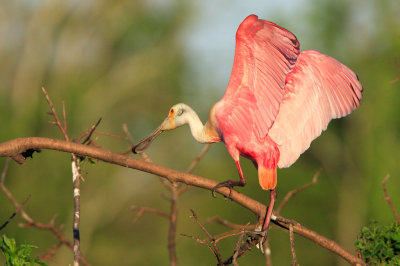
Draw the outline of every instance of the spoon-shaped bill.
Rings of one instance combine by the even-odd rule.
[[[144,152],[150,145],[158,135],[162,133],[163,124],[161,124],[156,130],[147,137],[141,141],[136,145],[132,148],[132,152],[136,154]]]

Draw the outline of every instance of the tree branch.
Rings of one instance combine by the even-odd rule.
[[[73,230],[74,245],[73,249],[74,253],[74,266],[79,266],[80,258],[80,233],[79,229],[80,223],[80,180],[83,179],[80,168],[79,164],[80,160],[74,153],[71,153],[72,166],[73,184],[74,207]],[[42,91],[48,103],[51,110],[49,114],[53,116],[55,120],[56,124],[62,133],[66,141],[70,143],[70,139],[67,133],[67,127],[66,114],[64,102],[62,104],[63,123],[62,124],[52,102],[44,87],[42,87]]]
[[[208,239],[212,246],[213,247],[212,250],[218,261],[218,265],[224,265],[223,262],[220,252],[215,239],[202,224],[199,220],[197,216],[193,210],[191,210],[192,214],[192,216],[191,216],[197,223],[205,234],[207,235]]]
[[[297,263],[297,259],[294,246],[294,238],[293,227],[291,224],[289,227],[289,234],[291,247],[292,257],[292,266],[298,266],[299,264]]]
[[[0,226],[0,230],[1,230],[7,226],[10,221],[14,218],[16,214],[20,212],[25,203],[28,201],[31,196],[32,195],[28,195],[24,201],[20,204],[12,214],[7,221],[3,223],[4,224]],[[3,188],[3,183],[1,183],[0,186],[1,187]]]
[[[12,194],[3,183],[0,183],[0,188],[11,202],[16,209],[20,212],[21,216],[27,223],[19,226],[26,227],[34,227],[43,230],[47,230],[53,233],[55,237],[59,239],[59,241],[73,251],[73,246],[72,242],[67,239],[60,229],[55,226],[55,218],[51,219],[50,224],[44,224],[36,221],[32,218],[23,210],[22,206],[26,200],[21,204],[14,198]],[[80,255],[80,261],[85,265],[90,265],[83,255]],[[46,260],[55,252],[48,252],[45,256]]]
[[[18,138],[6,142],[0,143],[0,157],[11,157],[19,163],[24,163],[26,158],[21,154],[30,149],[51,149],[70,153],[74,153],[80,156],[88,157],[110,163],[154,174],[166,178],[172,182],[179,182],[205,189],[212,190],[215,185],[217,185],[217,181],[182,172],[140,160],[131,158],[103,149],[65,141],[53,139],[37,137],[31,137],[27,138]],[[333,241],[326,238],[313,231],[302,226],[298,223],[294,221],[286,219],[274,213],[271,218],[272,222],[288,230],[291,223],[293,226],[293,231],[298,234],[313,241],[325,248],[339,255],[350,263],[354,265],[358,264],[365,265],[363,261],[352,254]],[[259,217],[263,217],[266,210],[266,206],[257,201],[242,194],[232,189],[231,199],[251,211]],[[219,193],[227,197],[229,196],[229,188],[224,187],[216,190]]]
[[[134,219],[135,222],[146,212],[155,214],[165,218],[170,219],[170,215],[157,209],[148,207],[140,206],[133,206],[131,207],[132,211],[137,211],[137,213]]]
[[[386,188],[386,183],[390,176],[388,173],[383,180],[382,183],[382,185],[385,196],[384,201],[385,199],[392,210],[393,213],[396,218],[397,221],[400,225],[400,219],[399,215],[394,206],[390,196],[389,195]]]
[[[282,209],[293,196],[302,191],[316,184],[317,181],[321,170],[318,170],[314,175],[312,181],[309,183],[301,187],[295,189],[288,192],[277,208],[276,207],[275,213],[277,213],[279,214]]]

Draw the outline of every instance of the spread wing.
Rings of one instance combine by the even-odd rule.
[[[310,143],[326,129],[330,119],[343,117],[359,106],[363,89],[355,73],[347,67],[333,58],[312,50],[302,52],[299,56],[292,72],[288,74],[286,82],[286,92],[284,96],[277,116],[274,124],[270,130],[269,135],[278,145],[280,152],[280,159],[278,163],[278,167],[287,167],[294,163],[300,155],[309,147]]]
[[[299,53],[299,44],[295,36],[290,32],[282,28],[271,22],[259,19],[254,15],[249,15],[241,24],[236,35],[236,46],[234,62],[231,77],[226,91],[223,98],[218,102],[215,112],[221,132],[234,134],[242,140],[250,138],[254,136],[260,139],[264,139],[273,123],[278,112],[285,90],[285,84],[286,76],[293,68]]]

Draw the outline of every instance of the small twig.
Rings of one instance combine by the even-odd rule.
[[[176,229],[177,225],[178,207],[178,185],[177,181],[172,183],[171,198],[170,217],[170,221],[168,237],[168,248],[170,256],[170,264],[171,266],[175,266],[177,265],[176,244]]]
[[[210,244],[206,241],[195,237],[190,235],[187,235],[182,233],[179,235],[190,238],[201,244],[206,245],[213,254],[217,257],[217,255]]]
[[[86,144],[90,139],[95,130],[98,126],[102,120],[102,118],[99,118],[97,122],[88,130],[79,136],[77,139],[73,140],[75,142],[80,142],[81,139],[85,136],[87,137],[82,141],[82,144]]]
[[[291,247],[292,259],[292,264],[290,265],[295,266],[300,265],[297,263],[297,259],[294,246],[294,237],[293,226],[291,225],[289,225],[289,234]]]
[[[32,195],[28,195],[26,199],[22,202],[12,214],[4,224],[0,226],[0,230],[1,230],[7,226],[10,221],[14,218],[16,214],[20,212],[20,211],[24,205],[29,199],[31,196]]]
[[[69,138],[66,132],[66,128],[64,128],[56,112],[53,104],[47,93],[47,92],[44,87],[42,87],[42,91],[46,99],[51,110],[51,113],[48,113],[53,116],[56,121],[55,122],[57,126],[58,126],[61,131],[63,135],[67,142],[68,140],[69,142]],[[66,123],[64,120],[64,125],[66,125]],[[54,123],[53,121],[52,125]],[[65,115],[65,110],[64,113]]]
[[[388,193],[386,187],[386,183],[390,176],[388,173],[383,180],[382,183],[382,185],[385,196],[384,200],[386,200],[392,210],[393,213],[396,218],[397,221],[400,225],[400,217],[393,204],[391,198]]]
[[[235,246],[235,250],[233,255],[233,259],[232,263],[236,266],[238,266],[239,265],[236,260],[238,255],[238,251],[245,235],[246,235],[246,231],[247,227],[248,224],[244,226],[238,239]]]
[[[3,184],[4,184],[5,179],[7,171],[8,171],[9,161],[10,161],[10,157],[7,157],[5,163],[5,164],[2,171],[1,176],[0,183]]]
[[[140,206],[133,206],[130,208],[134,211],[137,211],[137,213],[134,219],[135,222],[146,212],[155,214],[165,218],[170,219],[170,215],[157,209],[153,208],[146,207]]]
[[[251,229],[255,229],[255,225],[251,225],[245,224],[247,225],[237,224],[233,223],[223,219],[217,216],[213,216],[215,217],[211,217],[206,220],[205,223],[206,224],[213,222],[215,222],[225,226],[229,228],[235,229],[238,230],[242,230],[243,228],[247,228],[253,230]]]
[[[211,147],[212,144],[206,144],[202,149],[198,155],[193,161],[188,168],[186,172],[188,173],[192,173],[192,172],[196,166],[197,166],[200,161]]]
[[[316,184],[317,181],[320,173],[321,171],[321,169],[320,169],[314,174],[313,178],[311,182],[296,189],[289,191],[279,205],[274,212],[277,214],[279,214],[282,209],[293,196],[302,191]]]
[[[234,256],[235,254],[236,258],[238,258],[244,255],[247,250],[252,249],[250,248],[260,243],[261,239],[262,241],[264,237],[262,234],[255,234],[252,238],[247,240],[244,244],[240,246],[241,247],[234,252],[236,253],[222,263],[224,264],[222,265],[228,265],[233,263]]]
[[[197,216],[194,211],[194,210],[191,209],[192,215],[192,219],[193,217],[202,230],[207,235],[210,242],[213,247],[214,253],[217,258],[219,266],[220,265],[224,265],[219,249],[216,243],[215,239],[202,224],[199,220]]]
[[[400,65],[397,61],[397,60],[396,56],[394,59],[394,63],[398,70],[400,71]],[[397,77],[390,81],[392,83],[399,82],[400,80],[400,76]]]
[[[264,243],[264,253],[266,266],[272,266],[271,254],[271,250],[269,242],[269,239],[267,239]]]
[[[40,259],[45,262],[52,258],[57,251],[62,247],[63,243],[61,242],[60,242],[52,248],[47,250],[47,253],[43,254],[44,255],[39,256]]]
[[[215,243],[217,243],[222,240],[227,238],[237,236],[242,234],[242,230],[239,230],[235,229],[215,236],[214,235]],[[246,231],[247,233],[249,232],[247,231]]]
[[[186,172],[188,173],[192,173],[192,172],[196,166],[197,166],[200,161],[211,147],[212,144],[209,144],[205,145],[198,155],[193,161],[188,168]],[[180,195],[187,191],[187,190],[191,188],[191,186],[187,186],[187,185],[178,191],[178,195]]]
[[[67,127],[66,116],[66,112],[65,105],[64,101],[62,101],[62,105],[63,121],[63,127],[65,131],[66,133],[67,131]]]

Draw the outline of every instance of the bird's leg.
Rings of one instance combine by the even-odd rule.
[[[266,213],[262,229],[263,232],[266,232],[265,236],[266,234],[267,236],[267,231],[269,226],[272,213],[272,212],[274,205],[276,197],[276,190],[275,188],[271,190],[270,191],[270,202],[267,210]]]
[[[215,193],[216,189],[223,187],[227,187],[230,189],[229,198],[231,198],[231,195],[233,187],[237,186],[241,186],[241,187],[245,186],[246,182],[245,178],[244,178],[243,174],[239,160],[235,161],[239,174],[240,180],[238,181],[229,180],[222,182],[218,184],[212,189],[212,193],[213,197],[216,197]]]

